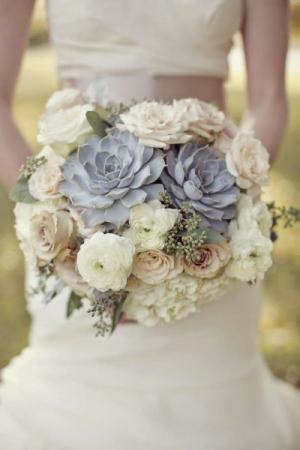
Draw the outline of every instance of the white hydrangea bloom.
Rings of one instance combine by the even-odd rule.
[[[153,326],[160,322],[170,322],[174,320],[179,320],[196,311],[196,307],[199,296],[198,292],[200,281],[183,273],[174,278],[155,285],[150,285],[138,280],[134,280],[128,284],[129,294],[124,305],[124,310],[127,316],[146,326]]]
[[[251,196],[243,195],[240,200],[238,206],[238,214],[237,219],[231,222],[229,228],[230,245],[232,253],[232,259],[226,269],[227,275],[245,282],[253,282],[257,279],[263,280],[266,271],[272,266],[272,258],[271,256],[273,244],[270,238],[271,218],[269,213],[265,204],[260,201],[254,202]]]

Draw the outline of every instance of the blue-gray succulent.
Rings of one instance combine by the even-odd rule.
[[[170,195],[175,206],[178,207],[183,206],[184,202],[189,202],[194,209],[200,214],[202,219],[201,226],[205,227],[209,227],[219,232],[224,232],[228,226],[228,221],[234,218],[236,214],[236,204],[241,192],[235,185],[235,179],[227,170],[225,160],[221,158],[213,148],[209,147],[201,147],[197,144],[193,143],[188,143],[180,147],[174,146],[167,152],[167,164],[161,176],[161,180],[166,190]]]
[[[72,154],[63,167],[64,180],[61,184],[60,191],[64,196],[68,197],[74,206],[83,209],[82,216],[87,226],[91,227],[104,223],[119,226],[125,223],[129,216],[130,208],[138,204],[157,198],[163,189],[162,185],[156,182],[160,176],[165,164],[162,151],[141,144],[135,136],[127,131],[122,132],[114,128],[109,135],[101,139],[95,136],[79,148],[78,152]]]

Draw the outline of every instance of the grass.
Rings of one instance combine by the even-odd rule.
[[[291,231],[282,231],[280,241],[276,246],[274,254],[274,266],[266,279],[261,323],[260,327],[262,348],[267,360],[275,374],[300,387],[300,242],[299,229]],[[23,261],[14,235],[12,207],[3,189],[0,188],[1,221],[0,226],[0,367],[6,365],[12,356],[18,353],[27,343],[30,320],[26,312],[23,291]],[[25,59],[18,89],[15,110],[16,117],[22,131],[33,148],[37,148],[35,139],[37,118],[42,111],[45,100],[56,87],[55,76],[55,66],[53,55],[48,48],[37,47],[29,51]],[[299,194],[300,182],[299,176],[300,166],[300,92],[295,74],[287,77],[290,102],[290,123],[281,154],[272,172],[272,183],[267,193],[267,198],[276,198],[279,204],[300,206]],[[240,117],[244,107],[243,85],[243,73],[235,72],[227,88],[229,112],[235,120]]]

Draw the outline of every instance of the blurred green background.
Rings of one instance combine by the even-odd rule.
[[[280,240],[276,245],[274,255],[274,265],[267,277],[265,284],[261,324],[261,345],[268,362],[276,375],[300,387],[300,226],[291,231],[282,230]],[[26,312],[23,291],[23,260],[14,235],[12,205],[8,200],[6,192],[0,186],[0,364],[0,368],[7,364],[13,355],[17,354],[27,343],[30,319]],[[29,45],[24,59],[16,96],[15,113],[18,124],[33,149],[37,149],[36,137],[36,121],[42,111],[45,100],[56,87],[55,60],[52,49],[48,47],[45,14],[42,4],[38,2],[32,22]],[[299,190],[300,186],[300,30],[298,26],[300,19],[300,2],[292,2],[292,13],[291,49],[289,59],[287,82],[290,107],[290,116],[288,129],[281,153],[272,171],[272,182],[266,193],[268,199],[275,198],[279,204],[300,206]],[[231,57],[231,76],[227,86],[229,114],[238,121],[245,106],[244,92],[245,76],[241,53],[238,43]]]

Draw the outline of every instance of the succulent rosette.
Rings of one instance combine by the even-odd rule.
[[[87,226],[92,227],[98,224],[109,223],[119,227],[128,220],[131,208],[139,204],[158,198],[163,188],[160,183],[156,183],[164,167],[165,163],[161,151],[141,144],[137,138],[127,131],[122,132],[115,129],[107,136],[102,139],[93,136],[85,145],[79,147],[78,152],[70,156],[63,168],[64,181],[60,184],[60,192],[69,199],[73,206],[83,209],[82,216]]]
[[[180,147],[173,146],[169,151],[166,158],[167,165],[162,174],[161,179],[165,188],[170,195],[175,206],[180,207],[186,202],[190,203],[194,210],[200,214],[202,220],[201,225],[204,227],[210,227],[223,233],[226,229],[229,221],[235,217],[236,211],[236,204],[240,195],[240,191],[235,185],[235,179],[228,171],[225,162],[212,147],[202,147],[192,142]]]
[[[253,283],[263,277],[271,265],[272,237],[276,236],[274,226],[282,217],[286,223],[300,222],[300,212],[295,208],[279,208],[273,203],[267,206],[261,199],[262,188],[268,178],[268,152],[252,134],[241,131],[217,108],[197,99],[181,99],[168,104],[151,101],[110,104],[104,97],[105,85],[96,83],[84,92],[73,89],[62,90],[52,96],[40,123],[39,141],[45,146],[39,154],[28,159],[22,168],[18,182],[11,192],[11,199],[16,202],[16,231],[20,244],[36,280],[33,292],[42,294],[43,302],[50,302],[64,287],[70,295],[67,305],[67,315],[89,303],[87,312],[97,319],[94,325],[100,335],[112,334],[122,317],[150,326],[182,319],[221,297],[237,283]]]

